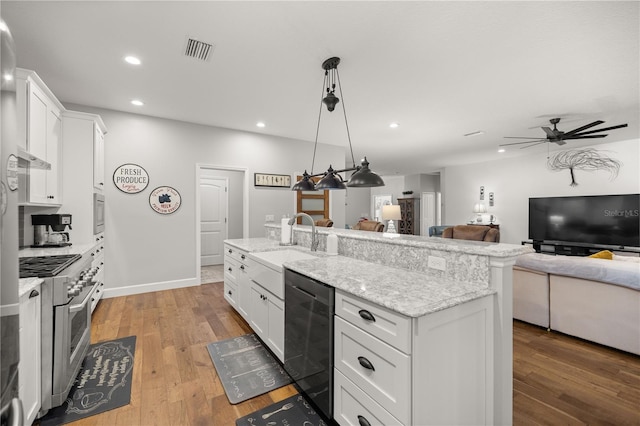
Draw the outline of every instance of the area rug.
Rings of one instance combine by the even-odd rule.
[[[255,334],[248,334],[234,338],[208,344],[207,348],[230,403],[235,404],[265,393],[291,383],[292,380],[279,363],[262,343]]]
[[[276,403],[236,420],[236,426],[261,426],[284,425],[325,426],[327,426],[327,422],[318,414],[300,394],[298,394]]]
[[[114,340],[90,345],[79,372],[66,400],[61,406],[51,409],[40,421],[40,426],[52,426],[64,424],[97,414],[129,404],[131,392],[131,382],[136,340],[135,335]]]

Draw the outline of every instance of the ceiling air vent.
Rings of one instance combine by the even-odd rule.
[[[208,61],[214,48],[212,44],[207,43],[191,38],[187,38],[185,50],[185,56],[197,59],[203,61]]]

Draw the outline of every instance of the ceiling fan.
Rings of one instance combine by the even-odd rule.
[[[604,121],[598,120],[567,132],[565,132],[558,130],[556,125],[560,122],[561,118],[552,118],[549,122],[553,125],[553,129],[545,126],[541,127],[546,134],[546,138],[516,137],[506,137],[504,138],[530,139],[530,140],[499,145],[502,146],[506,146],[522,144],[531,144],[520,149],[526,148],[547,142],[552,142],[558,145],[564,145],[566,140],[599,138],[603,138],[607,136],[607,134],[594,134],[600,132],[612,130],[620,128],[627,127],[627,124],[623,124],[605,128],[586,131],[585,130],[604,123]]]

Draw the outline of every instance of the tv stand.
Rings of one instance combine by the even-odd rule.
[[[635,247],[617,246],[577,243],[554,241],[538,241],[526,240],[521,242],[524,245],[531,245],[536,252],[545,254],[556,255],[579,256],[587,256],[603,250],[609,250],[613,252],[624,252],[640,254],[640,247]]]

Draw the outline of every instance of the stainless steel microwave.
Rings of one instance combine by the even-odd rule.
[[[93,196],[93,217],[94,231],[94,235],[104,232],[105,220],[105,199],[102,194],[94,193]]]

